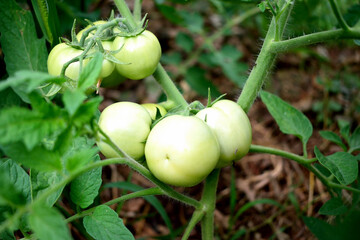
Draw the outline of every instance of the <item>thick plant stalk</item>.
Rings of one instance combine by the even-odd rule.
[[[290,14],[292,9],[293,4],[289,4],[284,0],[278,5],[282,6],[286,6],[280,17],[273,17],[266,36],[262,47],[260,53],[250,74],[248,78],[241,94],[237,102],[241,106],[245,112],[248,112],[256,98],[265,80],[270,72],[273,65],[277,56],[277,54],[271,51],[271,47],[274,40],[282,37],[282,35]]]

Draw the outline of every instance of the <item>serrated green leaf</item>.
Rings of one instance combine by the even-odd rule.
[[[84,226],[86,230],[91,236],[97,240],[111,240],[115,239],[122,240],[130,240],[135,239],[131,233],[125,226],[121,218],[119,218],[117,213],[109,207],[104,205],[99,205],[95,210],[92,215],[84,217],[83,222]]]
[[[330,131],[321,131],[319,132],[322,137],[330,141],[335,143],[340,146],[341,146],[344,151],[346,150],[346,146],[345,145],[342,141],[340,137],[336,134]]]
[[[325,215],[340,215],[346,213],[347,209],[348,210],[340,198],[332,198],[329,200],[320,208],[319,213]]]
[[[187,53],[191,52],[194,47],[194,42],[192,38],[187,34],[180,32],[177,35],[175,40],[177,45],[187,52]]]
[[[55,208],[51,208],[41,205],[35,205],[32,210],[28,218],[29,223],[32,230],[33,230],[36,237],[41,240],[71,240],[72,238],[70,234],[69,228],[68,228],[64,218]]]
[[[65,120],[61,118],[54,114],[45,116],[43,113],[32,111],[26,108],[16,107],[0,110],[0,135],[2,136],[0,139],[0,144],[4,145],[14,143],[18,141],[22,141],[25,145],[27,150],[29,151],[39,144],[43,139],[52,135],[57,132],[61,132],[66,126]]]
[[[85,91],[90,87],[94,86],[101,71],[102,66],[103,56],[100,52],[97,52],[94,56],[84,68],[80,74],[78,84],[78,88],[83,91]]]
[[[358,162],[354,156],[346,152],[337,152],[331,155],[325,157],[320,151],[316,146],[314,152],[316,157],[322,165],[326,167],[336,178],[342,185],[347,185],[355,181],[358,175]]]
[[[8,0],[6,1],[0,1],[0,30],[1,34],[0,41],[3,53],[5,57],[6,69],[10,77],[13,76],[16,71],[24,69],[38,71],[47,71],[46,65],[47,57],[47,50],[44,39],[37,39],[36,30],[31,12],[23,9],[13,0]]]
[[[275,95],[264,91],[261,91],[261,98],[264,103],[267,107],[271,115],[272,115],[279,126],[281,131],[286,134],[291,134],[299,137],[303,144],[305,145],[311,136],[313,131],[312,125],[308,118],[301,112]]]
[[[100,97],[97,97],[93,98],[81,105],[73,116],[74,124],[78,126],[82,126],[85,124],[89,124],[91,119],[95,118],[98,112],[98,107],[102,100],[102,98]]]
[[[62,165],[60,157],[57,152],[50,151],[41,146],[36,147],[31,150],[27,150],[24,144],[19,142],[13,144],[5,145],[1,145],[0,147],[4,152],[8,156],[15,161],[22,164],[27,167],[37,169],[41,171],[52,171],[56,170],[59,171],[62,169]]]
[[[102,168],[100,167],[95,169],[94,169],[84,173],[72,181],[70,188],[70,196],[72,201],[76,204],[82,208],[86,208],[91,205],[96,197],[98,196],[102,181]],[[100,156],[96,156],[96,161],[100,161]]]
[[[31,189],[32,199],[35,199],[34,200],[40,195],[47,191],[53,186],[60,182],[63,178],[58,172],[47,172],[37,171],[33,169],[32,168],[30,173],[31,185]],[[56,201],[57,201],[61,194],[65,186],[54,192],[48,196],[43,204],[48,207],[52,207]]]
[[[192,67],[186,72],[185,77],[186,82],[190,85],[190,87],[198,93],[203,96],[207,96],[208,94],[208,89],[210,88],[213,99],[217,97],[221,94],[220,93],[216,87],[216,86],[211,83],[206,77],[205,75],[205,71],[203,69],[196,67]]]
[[[85,94],[81,91],[69,91],[71,90],[67,91],[63,94],[62,99],[64,103],[65,107],[71,117],[73,115],[85,99],[87,98]]]

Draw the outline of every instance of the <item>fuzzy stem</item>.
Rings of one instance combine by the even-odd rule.
[[[214,169],[212,173],[206,178],[202,196],[201,201],[203,205],[203,211],[205,211],[205,214],[201,220],[201,226],[202,240],[213,240],[214,238],[214,213],[216,202],[217,185],[220,173],[220,169]]]
[[[173,101],[176,105],[179,105],[185,108],[189,105],[188,104],[172,81],[167,73],[161,64],[159,63],[153,75],[156,80],[160,85],[163,89],[169,100]]]
[[[274,16],[271,22],[261,50],[253,68],[246,82],[242,92],[237,102],[244,110],[246,112],[248,112],[256,98],[258,93],[260,90],[275,61],[277,54],[271,51],[272,47],[272,43],[275,39],[277,35],[282,36],[285,26],[287,22],[292,9],[293,4],[289,4],[283,1],[281,5],[282,7],[285,3],[287,7],[282,11],[281,16],[280,15],[276,21],[275,16]]]

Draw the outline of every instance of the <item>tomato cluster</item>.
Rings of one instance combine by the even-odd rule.
[[[121,102],[110,105],[100,114],[99,126],[119,148],[135,159],[138,160],[144,157],[148,168],[158,179],[168,184],[185,187],[197,185],[214,169],[226,166],[246,155],[249,150],[252,138],[250,122],[246,114],[238,104],[229,100],[220,100],[211,106],[200,111],[196,115],[189,116],[169,114],[165,115],[167,110],[156,104],[141,105],[129,102]],[[120,157],[108,144],[102,140],[98,140],[98,145],[102,153],[107,157]],[[162,117],[152,129],[152,122],[160,112]]]
[[[126,37],[122,36],[116,36],[121,31],[115,28],[113,32],[114,32],[116,37],[112,40],[101,40],[102,48],[116,59],[116,62],[108,58],[104,58],[101,72],[99,77],[101,81],[101,86],[105,87],[109,87],[117,85],[126,79],[137,80],[145,78],[153,74],[160,60],[161,54],[161,46],[156,36],[149,31],[145,30],[135,36],[130,36]],[[83,52],[83,50],[71,46],[71,44],[61,43],[52,48],[47,61],[49,75],[60,75],[64,64],[74,58],[80,56]],[[79,60],[75,62],[71,63],[65,72],[65,76],[75,81],[79,78],[80,65]],[[90,25],[79,32],[76,37],[79,42],[85,30],[92,26]],[[88,34],[86,39],[90,39],[95,33],[95,29]],[[103,24],[107,22],[102,20],[92,23],[95,25]],[[93,51],[98,51],[99,47],[95,45],[95,47],[89,51],[89,56]],[[83,67],[88,63],[89,59],[85,58],[82,64]]]

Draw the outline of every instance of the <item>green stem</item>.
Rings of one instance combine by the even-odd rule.
[[[309,164],[317,161],[317,159],[315,158],[309,159],[305,157],[294,154],[290,152],[285,151],[269,147],[262,146],[258,145],[251,145],[249,152],[256,153],[266,153],[280,156],[288,159],[293,160],[301,164]]]
[[[181,239],[183,240],[187,240],[189,237],[192,231],[198,222],[202,219],[205,214],[205,212],[204,211],[200,209],[201,210],[195,210],[189,223],[187,226]]]
[[[140,22],[141,20],[141,9],[142,1],[144,0],[135,0],[134,4],[134,8],[133,13],[135,21],[136,21]]]
[[[348,25],[344,19],[341,13],[337,4],[336,0],[329,0],[332,10],[339,23],[339,24],[343,30],[347,31],[351,29],[349,27]]]
[[[346,31],[342,29],[338,29],[319,32],[298,37],[287,40],[276,42],[271,43],[271,52],[276,53],[280,53],[288,51],[292,49],[313,44],[332,40],[345,39],[360,39],[360,29],[350,29]]]
[[[216,169],[206,178],[202,196],[201,201],[200,201],[203,205],[203,210],[205,214],[201,220],[201,226],[202,240],[213,240],[214,238],[214,213],[216,202],[217,185],[220,173],[220,169]]]
[[[134,19],[134,18],[129,9],[125,1],[126,0],[114,0],[114,2],[116,6],[121,14],[125,19],[125,22],[124,22],[131,32],[137,29],[137,24]]]
[[[185,108],[189,105],[188,104],[184,98],[170,78],[169,76],[161,64],[159,63],[153,75],[157,82],[160,84],[163,89],[169,100],[173,101],[176,105],[179,105]]]
[[[135,198],[151,195],[159,195],[163,192],[157,187],[153,187],[155,188],[150,188],[142,190],[141,190],[128,194],[122,196],[109,201],[103,204],[104,205],[110,206],[110,205],[114,204],[128,200]],[[66,219],[67,224],[68,223],[80,218],[82,218],[93,213],[95,210],[97,206],[83,211],[80,213],[74,215]]]
[[[244,110],[244,111],[248,112],[256,98],[258,93],[259,92],[273,65],[277,56],[276,53],[272,51],[272,44],[275,39],[276,35],[282,35],[293,5],[287,5],[287,8],[283,10],[282,14],[277,20],[273,17],[266,36],[261,50],[253,68],[246,82],[242,92],[237,102]],[[281,6],[288,3],[282,1]]]

